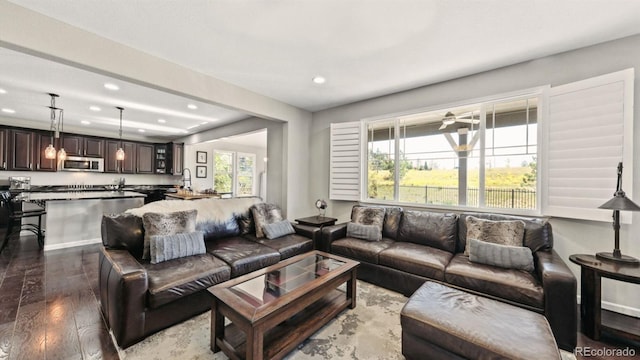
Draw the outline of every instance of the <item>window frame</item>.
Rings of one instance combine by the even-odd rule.
[[[515,215],[542,216],[542,180],[543,173],[538,163],[536,185],[536,209],[495,208],[466,206],[456,205],[441,205],[405,202],[399,201],[399,168],[400,141],[399,137],[400,129],[398,118],[425,112],[446,111],[453,108],[473,106],[477,105],[480,110],[481,118],[478,130],[480,134],[479,145],[480,158],[485,158],[485,152],[486,111],[488,106],[503,102],[527,99],[534,97],[538,97],[537,120],[536,134],[537,132],[536,156],[539,163],[542,158],[542,150],[544,146],[543,131],[549,90],[551,86],[547,85],[479,98],[426,107],[407,111],[362,119],[361,146],[361,162],[360,203],[368,204],[392,205],[417,208],[425,208],[454,211],[498,212]],[[382,121],[387,121],[395,118],[394,135],[395,162],[394,167],[394,200],[388,200],[368,198],[368,141],[367,133],[369,124]],[[480,161],[480,183],[484,188],[485,166],[484,161]]]
[[[213,152],[213,187],[215,190],[215,177],[217,172],[216,167],[216,154],[231,154],[232,165],[231,178],[231,193],[233,197],[250,197],[257,196],[257,183],[256,179],[257,171],[257,154],[237,151],[218,149],[214,149]],[[252,181],[251,194],[247,195],[238,195],[239,184],[239,180],[238,176],[239,172],[239,156],[249,157],[253,158],[252,175]]]

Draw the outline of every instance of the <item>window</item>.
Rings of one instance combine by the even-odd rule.
[[[214,178],[214,189],[219,193],[229,193],[235,196],[251,196],[255,195],[256,154],[214,150],[214,167],[215,171]]]
[[[529,211],[538,209],[537,152],[538,115],[539,93],[531,94],[526,96],[430,111],[367,122],[367,146],[366,199],[418,204],[506,209],[506,208]]]

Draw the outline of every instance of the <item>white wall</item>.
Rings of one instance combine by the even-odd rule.
[[[311,162],[318,173],[323,175],[310,177],[311,196],[328,199],[329,145],[329,127],[332,122],[356,121],[365,118],[482,97],[549,84],[553,86],[580,80],[629,68],[636,68],[635,91],[634,100],[637,105],[634,110],[634,119],[640,119],[640,35],[535,60],[454,80],[322,111],[314,114],[311,132]],[[569,255],[577,253],[593,254],[600,251],[611,251],[613,247],[613,231],[610,223],[555,218],[551,220],[554,232],[555,249],[567,263],[580,282],[580,268],[568,261]],[[603,307],[640,317],[640,286],[603,279]],[[640,258],[640,213],[633,213],[633,225],[623,225],[621,231],[621,248],[623,253]],[[327,214],[343,221],[348,220],[353,202],[330,201]],[[625,171],[633,171],[634,184],[624,184],[633,190],[633,194],[640,194],[640,167],[625,163]],[[636,120],[633,135],[635,147],[633,151],[635,159],[640,159],[640,126]],[[636,202],[640,203],[640,196],[636,196]]]
[[[254,189],[257,196],[259,189],[259,175],[266,169],[264,158],[268,157],[266,148],[241,145],[234,143],[231,141],[221,141],[204,143],[189,145],[185,145],[184,159],[185,167],[190,169],[192,173],[192,188],[197,191],[213,188],[213,182],[214,168],[213,164],[214,156],[213,154],[215,150],[220,150],[256,154],[256,168]],[[196,151],[203,151],[207,153],[207,164],[201,164],[196,162]],[[207,174],[206,178],[196,178],[196,166],[206,166],[207,170]]]

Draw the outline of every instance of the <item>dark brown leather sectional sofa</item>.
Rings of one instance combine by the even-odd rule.
[[[141,217],[121,214],[109,219],[103,218],[102,229],[103,248],[99,257],[99,283],[101,307],[107,323],[120,347],[125,348],[138,342],[151,334],[201,313],[211,308],[212,296],[206,289],[227,280],[276,263],[284,259],[313,250],[312,238],[319,229],[293,224],[296,233],[272,240],[258,239],[252,234],[241,234],[237,218],[228,219],[226,224],[220,224],[204,229],[207,253],[153,264],[141,258],[144,233]]]
[[[320,249],[357,260],[361,262],[357,275],[361,279],[402,293],[409,296],[427,280],[434,280],[462,290],[507,302],[546,315],[559,347],[571,351],[575,348],[577,335],[576,279],[562,259],[553,249],[553,236],[550,223],[546,219],[478,213],[465,213],[459,214],[409,210],[393,207],[386,207],[382,241],[370,241],[346,237],[346,223],[322,228]],[[522,270],[507,269],[471,262],[464,252],[466,241],[466,217],[471,215],[481,219],[498,220],[523,220],[525,224],[524,245],[532,249],[536,271],[530,273]]]

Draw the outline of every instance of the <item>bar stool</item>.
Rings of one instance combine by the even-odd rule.
[[[44,241],[44,233],[42,230],[42,216],[46,214],[46,210],[44,208],[40,208],[31,210],[23,210],[19,203],[14,200],[9,191],[0,191],[0,202],[2,206],[8,213],[8,227],[1,246],[0,247],[0,254],[8,243],[8,239],[15,233],[19,233],[23,230],[29,231],[36,235],[39,246],[43,249]],[[26,224],[22,224],[22,219],[27,218],[33,218],[38,217],[38,225],[28,223]],[[20,221],[21,225],[14,228],[14,222]]]

